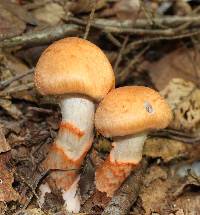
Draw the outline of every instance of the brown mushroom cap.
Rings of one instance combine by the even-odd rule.
[[[100,133],[106,137],[112,137],[129,135],[156,129],[161,129],[167,127],[172,118],[172,114],[170,108],[164,99],[160,95],[159,93],[147,87],[139,86],[126,86],[128,87],[123,87],[112,90],[102,101],[99,105],[96,112],[95,117],[95,124],[96,128]]]
[[[43,53],[40,58],[36,66],[35,73],[35,84],[40,93],[44,95],[57,95],[69,93],[74,93],[83,94],[91,97],[95,100],[100,100],[114,87],[115,83],[115,79],[113,71],[111,66],[107,58],[100,48],[88,41],[80,38],[73,37],[69,37],[58,41],[49,46]]]

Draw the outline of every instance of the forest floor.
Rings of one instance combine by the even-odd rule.
[[[37,91],[33,83],[34,68],[43,50],[54,41],[69,36],[77,36],[85,38],[94,43],[104,50],[113,67],[116,78],[116,86],[135,85],[148,86],[157,90],[165,97],[172,109],[174,117],[169,127],[158,132],[151,133],[145,143],[143,160],[138,168],[132,174],[112,199],[94,189],[94,175],[95,169],[107,156],[111,148],[110,140],[96,133],[93,146],[87,156],[81,169],[80,192],[82,199],[81,213],[86,214],[183,215],[200,215],[200,83],[200,2],[196,0],[153,0],[78,0],[74,1],[56,0],[0,0],[0,214],[32,215],[53,214],[60,215],[69,213],[64,211],[62,199],[59,192],[47,194],[43,206],[38,203],[40,193],[39,186],[44,181],[48,174],[40,171],[39,166],[46,156],[49,146],[56,136],[61,118],[60,110],[53,97],[41,96]],[[123,186],[131,187],[125,195],[123,192]],[[124,199],[120,197],[122,192]]]

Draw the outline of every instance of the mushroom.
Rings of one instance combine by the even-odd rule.
[[[149,88],[141,86],[126,86],[128,87],[123,87],[112,90],[102,101],[97,108],[95,116],[95,124],[97,131],[105,137],[113,137],[112,149],[106,161],[96,170],[95,179],[96,188],[102,192],[106,192],[108,197],[113,195],[113,194],[120,186],[125,179],[139,162],[141,161],[142,157],[143,146],[147,136],[148,132],[152,130],[165,128],[169,123],[172,118],[172,114],[170,108],[164,99],[159,94],[159,93]]]
[[[57,170],[55,171],[51,171],[50,176],[52,183],[50,182],[44,190],[49,190],[48,186],[53,184],[62,191],[62,196],[65,201],[66,207],[70,211],[76,212],[79,210],[77,205],[75,209],[72,208],[75,200],[69,198],[70,196],[77,200],[75,195],[79,176],[78,173],[85,156],[92,144],[93,138],[95,103],[100,101],[115,85],[115,80],[112,68],[107,58],[100,48],[86,40],[74,37],[69,37],[58,41],[49,46],[42,54],[36,66],[35,73],[35,85],[39,92],[44,95],[58,95],[62,115],[62,119],[57,137],[54,142],[50,147],[47,157],[42,164],[43,169]]]

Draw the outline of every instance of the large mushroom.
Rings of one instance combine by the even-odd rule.
[[[62,118],[58,135],[54,142],[50,147],[47,157],[41,165],[45,169],[57,170],[55,171],[51,171],[50,176],[52,182],[53,179],[53,184],[62,191],[63,199],[65,200],[66,208],[70,211],[77,212],[80,207],[76,204],[77,200],[76,196],[76,189],[78,181],[78,171],[86,154],[92,145],[93,137],[94,118],[95,108],[95,103],[100,101],[115,85],[115,80],[112,68],[106,56],[97,46],[86,40],[74,37],[70,37],[58,41],[49,46],[42,54],[36,66],[35,73],[35,84],[39,92],[44,95],[59,95]],[[41,189],[49,191],[49,187],[43,188]]]
[[[152,130],[165,128],[169,123],[172,118],[171,110],[166,102],[159,94],[159,93],[149,88],[141,86],[130,86],[126,87],[123,87],[112,90],[101,102],[98,107],[95,116],[95,125],[97,130],[105,137],[113,137],[112,149],[109,156],[103,164],[103,165],[98,168],[96,172],[95,179],[96,188],[102,192],[106,192],[108,196],[112,196],[113,194],[119,187],[125,179],[140,161],[142,157],[143,146],[147,136],[148,132]]]

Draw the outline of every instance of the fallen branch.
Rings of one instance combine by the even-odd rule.
[[[130,43],[129,44],[126,49],[125,51],[124,49],[124,54],[127,54],[140,45],[147,43],[154,42],[162,40],[174,40],[181,39],[194,36],[200,34],[200,29],[196,28],[198,29],[193,29],[189,31],[180,33],[178,35],[170,36],[159,36],[151,37],[147,37],[143,39],[136,40]]]
[[[13,93],[16,93],[21,91],[28,90],[32,89],[34,87],[34,83],[32,82],[30,82],[22,85],[18,85],[8,89],[3,90],[5,91],[0,91],[0,97],[4,97],[9,95]]]
[[[140,165],[136,171],[131,175],[128,178],[116,193],[108,205],[104,210],[102,214],[103,215],[112,215],[125,214],[129,214],[130,209],[131,207],[137,199],[141,186],[142,186],[143,176],[147,168],[148,164],[148,163],[147,159],[143,159]]]
[[[20,36],[18,36],[8,39],[6,39],[0,42],[0,48],[8,47],[21,46],[31,46],[38,45],[42,44],[49,43],[58,39],[62,38],[66,36],[73,36],[79,33],[80,33],[81,27],[77,25],[71,24],[63,24],[58,26],[46,28],[46,29],[41,31],[29,32]]]
[[[108,21],[107,21],[103,19],[103,20],[98,20],[94,21],[94,23],[91,23],[91,26],[103,30],[104,32],[115,33],[122,33],[140,35],[163,35],[167,36],[174,35],[174,33],[175,33],[173,28],[159,29],[150,29],[142,28],[130,27],[123,25],[124,24],[120,22],[116,23],[113,22],[113,26],[112,24],[111,26],[112,20],[111,23],[107,23]],[[72,21],[76,23],[76,24],[85,25],[87,24],[86,21],[76,18],[72,17],[74,18],[70,18],[70,21]],[[103,21],[104,21],[106,22],[104,24]],[[100,21],[101,21],[103,22],[101,23]],[[131,24],[132,26],[132,23]],[[114,25],[115,24],[117,25]]]
[[[92,26],[100,29],[107,33],[123,33],[141,35],[146,35],[154,37],[152,38],[145,38],[141,41],[136,41],[137,44],[144,43],[149,41],[153,41],[165,39],[165,40],[176,39],[193,36],[199,33],[199,28],[191,28],[200,25],[200,16],[196,15],[197,16],[177,17],[167,17],[155,18],[153,22],[158,24],[155,26],[149,25],[146,19],[139,19],[135,22],[131,21],[123,21],[103,19],[97,19],[90,23]],[[67,36],[73,36],[81,33],[84,29],[79,25],[87,25],[86,21],[72,17],[66,21],[72,21],[77,24],[63,24],[58,26],[50,27],[44,30],[35,32],[29,32],[25,34],[4,40],[0,42],[0,48],[19,46],[31,46],[45,44],[64,37]],[[165,25],[167,28],[160,28],[160,25]]]
[[[153,25],[150,25],[148,20],[146,19],[137,19],[136,21],[132,20],[118,21],[120,20],[110,19],[95,19],[91,25],[95,27],[101,28],[105,28],[111,29],[109,28],[118,29],[134,28],[137,29],[152,29],[152,27],[156,28],[156,27],[160,29],[160,26],[163,26],[167,28],[174,28],[180,25],[182,25],[186,23],[191,23],[190,27],[191,26],[199,26],[200,24],[200,15],[192,15],[190,16],[165,16],[157,18],[154,18],[152,21]],[[70,17],[69,20],[79,24],[86,24],[86,21],[84,21],[80,19],[72,17]]]

